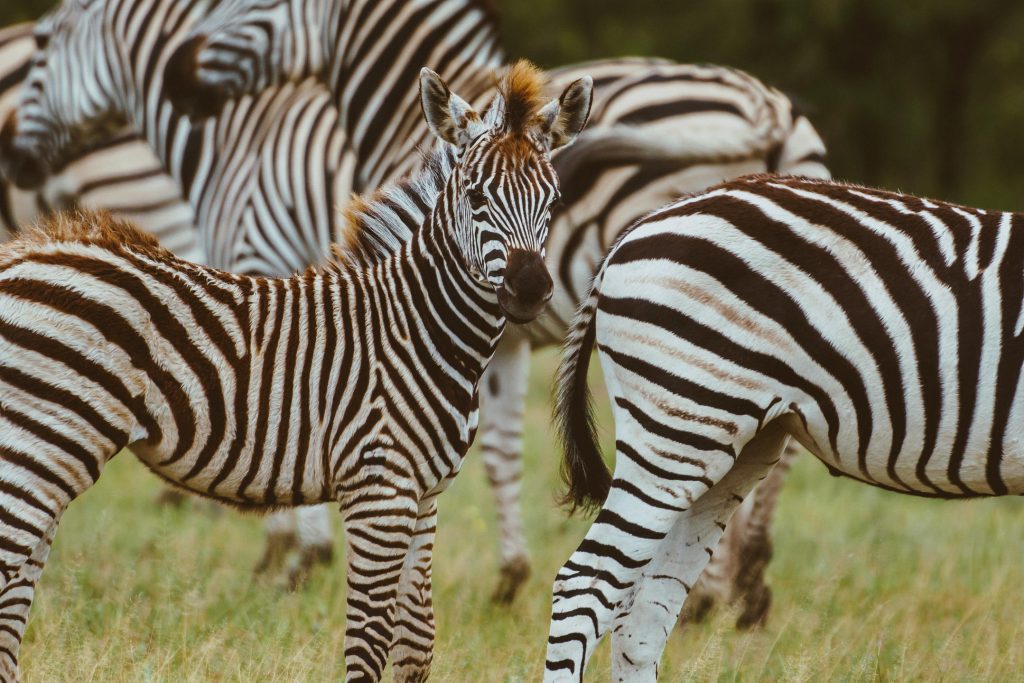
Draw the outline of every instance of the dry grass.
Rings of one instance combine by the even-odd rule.
[[[1019,637],[1020,605],[1024,603],[1024,572],[1019,557],[1023,506],[1015,499],[957,503],[909,499],[829,477],[823,466],[807,457],[797,464],[783,495],[777,527],[776,557],[770,571],[776,601],[769,626],[758,633],[736,633],[724,613],[671,639],[662,670],[666,681],[741,680],[1017,680],[1024,669],[1024,641]],[[292,595],[252,580],[250,572],[262,545],[258,518],[216,511],[201,503],[178,510],[156,506],[157,481],[126,453],[111,465],[98,486],[74,504],[65,517],[34,608],[22,656],[25,680],[168,681],[319,681],[342,675],[344,596],[342,567],[320,573],[305,591]],[[493,509],[479,458],[471,457],[455,485],[442,497],[435,594],[439,626],[434,681],[517,681],[538,679],[543,665],[551,578],[585,532],[586,520],[567,520],[551,505],[558,462],[547,428],[547,393],[554,357],[549,353],[535,365],[529,421],[525,508],[536,571],[519,603],[504,609],[488,603],[497,565]],[[608,679],[607,643],[591,662],[591,680]]]

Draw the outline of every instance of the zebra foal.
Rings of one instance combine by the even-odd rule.
[[[492,106],[480,116],[428,69],[421,74],[421,104],[430,127],[443,142],[417,176],[351,208],[349,258],[288,278],[261,278],[228,273],[180,260],[126,224],[98,215],[62,216],[0,249],[0,678],[16,681],[18,650],[34,591],[61,515],[69,503],[96,481],[108,459],[127,446],[154,472],[188,490],[243,508],[335,502],[342,508],[348,540],[346,679],[379,680],[390,652],[398,680],[423,680],[429,671],[434,631],[430,579],[437,496],[457,474],[476,428],[477,384],[508,320],[527,321],[543,310],[552,289],[541,255],[558,186],[549,150],[572,141],[590,113],[591,83],[583,78],[541,107],[539,73],[522,63],[508,73]],[[401,232],[396,223],[413,234],[389,255],[378,252],[374,231]]]
[[[948,498],[1024,494],[1024,215],[972,209],[883,191],[805,179],[757,177],[729,182],[705,194],[680,201],[642,219],[610,252],[573,326],[559,375],[557,414],[565,447],[569,503],[602,508],[582,543],[555,578],[545,679],[580,680],[599,638],[611,629],[615,680],[653,680],[670,628],[735,509],[780,458],[787,437],[794,438],[835,472],[897,492]],[[616,464],[610,477],[600,457],[588,408],[586,360],[597,345],[616,425]]]

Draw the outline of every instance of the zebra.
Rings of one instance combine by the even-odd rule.
[[[611,249],[573,326],[558,375],[557,417],[564,444],[568,503],[601,510],[581,544],[556,575],[546,666],[546,680],[580,680],[598,639],[611,629],[615,680],[654,680],[670,627],[737,505],[779,459],[786,439],[792,436],[834,473],[896,492],[943,498],[1024,494],[1024,214],[986,211],[879,190],[822,181],[761,176],[731,181],[704,194],[678,201],[641,220]],[[593,346],[597,346],[616,425],[616,464],[612,477],[600,458],[588,406],[585,367]]]
[[[0,177],[0,242],[8,239],[18,231],[20,225],[30,222],[40,215],[74,205],[108,209],[125,217],[157,237],[161,244],[188,260],[202,261],[191,210],[181,197],[178,187],[164,172],[159,162],[146,144],[128,130],[92,144],[71,157],[52,173],[37,192],[24,191]],[[32,23],[23,23],[0,29],[0,122],[6,121],[14,113],[22,83],[29,70],[32,55],[36,48]]]
[[[587,120],[593,84],[583,77],[550,103],[542,100],[538,70],[519,62],[505,76],[491,107],[480,115],[429,69],[422,70],[420,98],[425,118],[441,142],[418,175],[348,208],[351,242],[341,258],[284,279],[239,275],[181,260],[124,222],[99,214],[61,215],[0,249],[0,672],[5,680],[16,680],[18,649],[32,597],[63,509],[97,480],[106,462],[126,446],[158,475],[194,493],[243,508],[334,502],[341,507],[349,542],[345,661],[347,680],[379,680],[390,653],[398,680],[423,680],[429,671],[434,630],[429,576],[438,497],[457,473],[475,432],[478,381],[508,320],[525,321],[541,312],[552,289],[541,254],[558,185],[549,151],[571,142]],[[409,230],[413,236],[385,255],[378,249],[376,233]]]
[[[681,65],[666,60],[629,58],[576,64],[549,72],[555,89],[586,73],[596,80],[598,95],[588,128],[575,146],[553,157],[565,190],[553,213],[547,263],[555,279],[555,295],[547,312],[531,325],[505,335],[483,385],[481,450],[498,509],[501,560],[500,579],[493,595],[500,602],[511,602],[531,571],[519,500],[524,403],[531,350],[559,343],[604,254],[622,230],[644,214],[679,196],[742,174],[764,171],[828,178],[824,144],[807,118],[782,94],[737,70],[704,65]],[[209,116],[234,98],[272,85],[319,74],[333,94],[358,159],[357,189],[368,189],[419,163],[415,149],[429,132],[411,112],[394,105],[423,54],[449,67],[444,76],[457,80],[470,102],[479,102],[486,92],[487,72],[504,60],[494,15],[486,5],[472,0],[431,0],[415,4],[401,0],[226,0],[196,24],[167,63],[167,95],[178,109],[193,117]],[[762,557],[767,536],[736,531],[731,556],[748,557],[747,542],[756,535]],[[719,579],[706,581],[709,596],[725,597],[746,591]],[[745,608],[741,624],[760,622],[768,606]],[[759,520],[771,519],[773,497],[757,507]],[[288,524],[275,525],[281,546],[290,543]],[[753,595],[764,595],[763,581],[756,577],[748,590]],[[710,576],[727,577],[737,573],[720,567]],[[370,36],[395,37],[375,41]]]

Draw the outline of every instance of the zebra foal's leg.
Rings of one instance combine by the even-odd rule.
[[[656,681],[659,662],[668,638],[681,610],[690,588],[704,570],[733,513],[779,459],[787,436],[779,426],[770,425],[757,434],[744,448],[727,474],[694,502],[682,516],[662,543],[655,558],[647,566],[628,600],[624,602],[612,628],[612,655],[613,681]]]
[[[104,448],[106,440],[103,436],[84,430],[71,433],[72,424],[23,406],[11,407],[13,401],[6,406],[0,401],[0,681],[18,681],[18,655],[36,585],[45,565],[60,517],[71,501],[94,484],[104,464],[119,448]]]
[[[435,633],[435,627],[432,598],[432,559],[437,519],[436,497],[436,493],[421,501],[411,546],[403,568],[399,589],[398,608],[394,640],[391,651],[395,680],[404,683],[418,683],[427,679],[430,669]]]
[[[394,638],[399,587],[419,515],[419,493],[413,483],[394,482],[394,473],[388,472],[379,476],[366,478],[360,485],[345,487],[350,491],[343,505],[347,545],[347,581],[348,587],[346,617],[345,662],[347,681],[377,681],[381,678]]]
[[[530,574],[530,564],[519,499],[522,471],[522,435],[530,356],[530,347],[528,341],[506,337],[499,346],[481,381],[482,410],[480,432],[481,452],[497,508],[501,557],[500,578],[492,597],[495,602],[508,603],[514,599],[520,587]]]

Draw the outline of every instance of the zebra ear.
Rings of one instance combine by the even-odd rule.
[[[582,130],[588,119],[592,105],[593,81],[589,75],[575,81],[568,86],[560,97],[548,103],[537,114],[537,133],[539,138],[547,144],[549,151],[572,143]]]
[[[487,129],[479,114],[464,100],[452,92],[438,74],[427,68],[423,68],[420,73],[420,101],[424,117],[433,133],[441,139],[462,149],[467,146]]]

